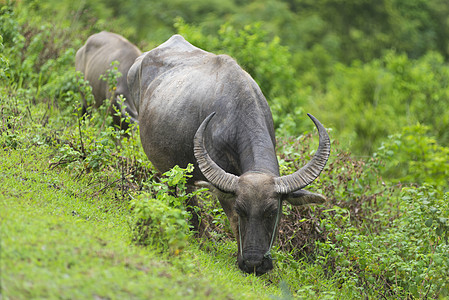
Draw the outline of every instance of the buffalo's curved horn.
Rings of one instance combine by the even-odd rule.
[[[316,179],[324,168],[330,155],[330,139],[324,127],[315,117],[310,114],[307,115],[312,119],[319,132],[319,146],[317,151],[313,157],[304,167],[292,174],[275,178],[276,192],[283,194],[287,194],[294,191],[301,189],[310,184]]]
[[[194,154],[197,161],[199,167],[201,171],[208,181],[221,190],[227,192],[235,192],[237,186],[238,176],[231,174],[226,172],[213,161],[209,155],[205,147],[204,142],[204,132],[211,118],[216,114],[213,112],[205,119],[199,127],[194,137]]]

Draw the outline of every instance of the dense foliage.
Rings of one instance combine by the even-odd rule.
[[[83,118],[78,110],[81,97],[92,99],[90,87],[74,69],[75,52],[92,32],[108,30],[123,34],[146,51],[157,45],[174,33],[181,33],[193,44],[209,51],[231,55],[259,83],[272,109],[278,138],[278,154],[282,173],[287,174],[299,168],[314,154],[317,137],[304,113],[312,112],[328,127],[332,138],[332,155],[325,170],[310,189],[324,194],[329,200],[325,205],[299,208],[286,205],[275,252],[277,266],[273,274],[260,278],[268,285],[284,282],[287,296],[331,298],[337,297],[434,298],[449,296],[449,187],[449,119],[448,4],[441,0],[323,1],[291,0],[237,1],[87,1],[81,2],[45,0],[2,4],[0,15],[0,148],[8,153],[42,147],[49,148],[49,169],[66,169],[75,179],[83,178],[97,189],[87,198],[98,199],[108,190],[116,196],[114,204],[129,213],[129,240],[157,251],[167,251],[176,256],[189,244],[196,242],[212,252],[232,241],[229,225],[223,212],[210,196],[199,191],[198,208],[189,206],[185,182],[191,169],[176,168],[165,174],[159,174],[148,161],[140,144],[138,127],[120,131],[112,126],[109,101]],[[193,237],[187,221],[193,215],[200,215],[201,235]],[[329,280],[330,286],[318,285],[321,279]],[[110,210],[105,206],[99,205],[106,212]]]

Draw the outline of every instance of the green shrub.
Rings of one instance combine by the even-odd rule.
[[[349,66],[341,64],[336,65],[333,75],[329,77],[323,94],[309,91],[311,113],[324,114],[323,123],[335,129],[342,142],[349,145],[355,154],[372,154],[389,135],[399,133],[402,127],[414,125],[418,122],[424,125],[430,126],[431,132],[441,144],[449,142],[449,118],[446,112],[446,104],[449,98],[449,66],[443,61],[443,57],[436,53],[430,53],[416,60],[409,59],[406,55],[389,52],[381,58],[365,64],[355,62]]]
[[[159,200],[149,197],[149,195],[142,194],[130,202],[131,207],[138,216],[138,220],[133,227],[133,241],[141,245],[150,245],[163,251],[169,251],[173,253],[177,253],[185,247],[187,243],[189,235],[187,213],[183,210],[178,208],[174,208]]]
[[[4,53],[4,46],[2,42],[3,42],[3,38],[1,34],[0,35],[0,82],[2,82],[7,79],[8,75],[9,62],[7,58],[3,53]]]
[[[153,182],[146,184],[150,191],[139,195],[130,201],[130,206],[135,216],[131,225],[133,234],[133,241],[141,245],[150,245],[162,251],[169,251],[172,253],[178,254],[186,245],[190,236],[189,227],[189,221],[190,215],[186,209],[186,202],[189,198],[197,195],[198,191],[191,193],[186,193],[186,183],[194,166],[190,164],[185,170],[177,166],[163,174],[164,175],[159,182]]]
[[[318,241],[317,245],[320,253],[318,257],[321,263],[334,272],[338,278],[343,278],[343,285],[351,281],[360,286],[381,289],[384,297],[402,298],[406,297],[425,298],[437,298],[441,296],[448,296],[449,268],[449,245],[447,241],[449,234],[449,194],[442,195],[429,186],[425,186],[418,188],[405,188],[398,200],[398,217],[392,221],[391,227],[378,233],[362,234],[349,222],[349,213],[339,208],[322,220],[323,226],[331,229],[332,233],[325,242]]]
[[[74,102],[73,107],[74,110],[73,117],[78,123],[78,128],[73,128],[76,130],[67,133],[67,136],[62,136],[67,140],[61,144],[51,163],[54,166],[66,166],[75,171],[82,172],[99,171],[108,167],[116,159],[119,148],[117,143],[120,139],[120,132],[115,130],[114,126],[110,126],[112,118],[106,112],[109,106],[109,102],[107,100],[98,111],[92,112],[90,116],[81,116],[80,94],[72,94]],[[89,88],[86,84],[86,91],[89,92]],[[99,113],[103,110],[103,114]]]
[[[77,130],[70,132],[67,137],[68,141],[62,144],[58,150],[52,161],[52,165],[67,165],[72,169],[82,172],[99,171],[124,160],[128,158],[133,160],[133,164],[143,165],[143,163],[140,146],[137,126],[136,123],[125,130],[115,127],[112,121],[112,114],[120,116],[120,121],[125,123],[127,116],[122,116],[120,111],[115,107],[111,105],[112,97],[104,100],[103,104],[97,109],[93,111],[92,107],[94,100],[91,87],[80,72],[75,72],[74,79],[75,91],[71,90],[65,93],[62,99],[67,103],[66,107],[70,108],[74,111],[72,118],[77,124]],[[113,61],[111,70],[101,78],[107,82],[111,93],[116,89],[117,79],[121,75],[117,70],[116,63]],[[87,102],[87,115],[82,115],[82,99]],[[134,159],[137,155],[140,159],[138,162]],[[124,98],[119,99],[123,105]]]
[[[48,122],[48,108],[40,104],[33,104],[33,94],[26,90],[14,91],[0,85],[0,148],[5,149],[25,149],[36,144],[40,144],[47,139],[52,139],[47,135],[50,130],[46,125]],[[38,130],[38,134],[34,133]]]
[[[449,191],[449,166],[448,162],[449,152],[449,148],[439,145],[435,137],[430,134],[430,127],[418,124],[414,126],[404,127],[400,133],[391,136],[384,142],[373,156],[380,158],[383,163],[379,167],[383,176],[394,182],[399,182],[412,184],[415,183],[421,184],[428,183],[443,191]]]
[[[1,46],[1,63],[0,67],[2,68],[2,81],[13,84],[13,80],[18,72],[19,65],[18,61],[20,60],[18,53],[21,53],[24,43],[25,38],[20,32],[20,28],[15,14],[12,5],[2,5],[0,8],[0,26]],[[10,68],[6,69],[7,65]]]

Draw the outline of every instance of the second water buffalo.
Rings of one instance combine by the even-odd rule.
[[[86,42],[76,53],[75,66],[77,71],[81,71],[84,75],[84,78],[89,81],[95,101],[94,106],[99,107],[105,99],[109,99],[112,97],[112,104],[116,106],[122,113],[122,118],[125,114],[125,109],[119,106],[117,102],[119,96],[122,95],[125,99],[126,111],[131,118],[132,123],[137,120],[137,111],[131,98],[126,79],[128,71],[137,57],[141,55],[141,51],[133,44],[123,37],[114,33],[103,31],[89,37]],[[106,75],[113,61],[119,61],[118,70],[122,75],[118,79],[116,89],[112,96],[107,82],[100,78],[101,75]],[[114,125],[123,125],[119,117],[113,115]],[[87,108],[87,103],[83,98],[83,113]]]

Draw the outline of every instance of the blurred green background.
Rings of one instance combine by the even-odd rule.
[[[384,0],[380,1],[354,0],[271,0],[251,1],[229,0],[196,0],[108,1],[104,0],[84,1],[27,1],[17,2],[21,23],[30,30],[29,36],[36,30],[54,41],[42,41],[40,45],[35,45],[27,37],[14,39],[14,31],[2,12],[2,34],[6,52],[22,53],[19,63],[14,57],[9,61],[10,78],[36,86],[38,81],[42,88],[52,81],[51,69],[45,67],[47,58],[61,59],[66,49],[79,47],[89,35],[102,30],[108,30],[122,34],[146,52],[176,33],[181,33],[193,44],[206,50],[233,56],[259,83],[272,108],[278,133],[284,135],[298,135],[313,127],[305,115],[306,111],[316,115],[325,126],[333,129],[332,136],[351,149],[355,155],[371,155],[390,135],[403,132],[403,128],[419,124],[427,126],[426,134],[445,146],[449,140],[449,115],[446,110],[449,103],[449,70],[447,62],[449,55],[449,2],[442,0]],[[42,47],[36,68],[40,68],[40,77],[31,82],[24,81],[22,61],[30,61],[30,55],[37,55],[31,47]],[[73,63],[73,52],[66,59]],[[47,90],[55,95],[55,88]],[[56,91],[57,96],[64,91]]]

